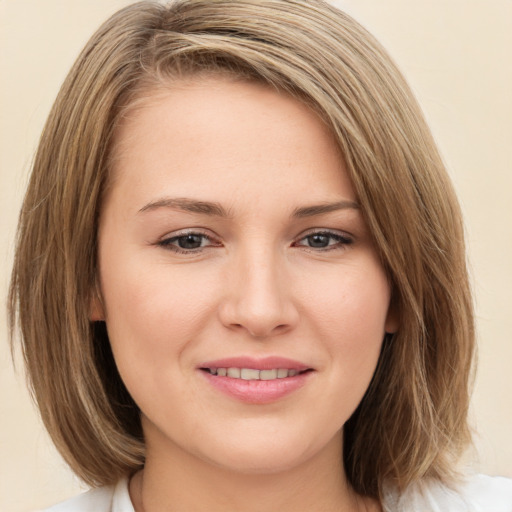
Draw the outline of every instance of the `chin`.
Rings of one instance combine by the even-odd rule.
[[[209,445],[210,450],[202,452],[209,462],[220,468],[241,474],[254,475],[274,474],[293,470],[319,456],[334,456],[340,461],[341,447],[341,435],[337,435],[332,439],[323,440],[318,436],[313,443],[305,441],[311,438],[303,434],[286,432],[281,434],[275,433],[268,435],[253,436],[249,439],[245,437],[238,440],[234,439],[227,445],[223,443],[218,446],[214,453],[211,449],[215,443]]]
[[[224,470],[244,475],[268,475],[286,472],[298,467],[308,460],[307,454],[297,454],[296,452],[287,454],[279,453],[270,453],[265,450],[265,454],[249,453],[247,452],[242,455],[231,454],[229,457],[223,457],[220,461],[216,458],[209,461],[212,464]]]

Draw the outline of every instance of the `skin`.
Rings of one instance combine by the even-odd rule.
[[[361,400],[375,370],[384,334],[397,329],[395,316],[389,311],[390,287],[371,240],[341,156],[328,130],[314,113],[298,101],[258,84],[233,81],[217,77],[170,84],[169,88],[146,92],[144,100],[128,114],[117,135],[112,185],[103,205],[99,233],[99,255],[102,302],[92,303],[92,320],[105,319],[114,355],[125,384],[142,411],[142,422],[147,445],[147,467],[132,479],[130,491],[136,511],[230,511],[347,510],[380,509],[376,502],[356,496],[347,483],[342,463],[342,427]],[[224,394],[210,385],[198,366],[201,362],[235,356],[263,357],[271,355],[292,358],[312,368],[303,387],[268,405],[246,403]],[[214,203],[227,214],[191,212],[171,202],[171,197]],[[342,208],[294,217],[298,208],[342,202]],[[197,233],[198,248],[176,250],[190,232]]]

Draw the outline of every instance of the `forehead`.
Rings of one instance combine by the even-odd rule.
[[[300,101],[260,83],[235,81],[227,78],[211,77],[201,79],[174,81],[167,86],[146,90],[126,113],[118,128],[113,151],[113,164],[114,182],[119,186],[155,195],[159,190],[188,197],[199,194],[233,195],[254,197],[257,191],[261,195],[277,187],[313,194],[318,193],[322,200],[338,200],[341,189],[351,199],[355,199],[338,146],[330,131],[315,112]],[[125,197],[131,196],[126,189]]]

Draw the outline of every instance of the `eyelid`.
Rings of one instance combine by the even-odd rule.
[[[343,248],[348,245],[351,245],[354,241],[354,237],[346,232],[338,230],[323,228],[312,228],[300,234],[296,239],[294,243],[301,247],[315,251],[323,251]],[[329,245],[323,248],[307,247],[309,246],[298,244],[308,237],[315,235],[327,235],[339,242],[336,244]]]
[[[188,228],[169,233],[168,233],[156,241],[154,245],[177,253],[186,254],[193,254],[202,251],[211,247],[217,247],[221,245],[217,238],[211,234],[200,228]],[[182,237],[185,237],[189,235],[198,235],[207,239],[210,243],[206,246],[199,247],[194,249],[183,249],[176,245],[173,245],[173,242]]]
[[[346,239],[354,240],[354,236],[346,231],[334,229],[326,228],[310,228],[297,236],[296,240],[300,240],[309,236],[317,234],[322,234],[342,237]]]
[[[176,238],[189,235],[200,235],[205,237],[209,239],[213,239],[214,238],[210,233],[205,230],[201,228],[186,228],[175,231],[167,233],[160,238],[156,243]]]
[[[153,245],[178,253],[185,254],[193,254],[198,253],[212,247],[220,247],[222,244],[217,237],[201,228],[187,228],[174,232],[168,233],[156,241]],[[344,231],[324,228],[311,228],[299,235],[292,244],[292,246],[297,246],[317,252],[340,249],[352,244],[355,241],[353,236]],[[173,244],[179,239],[190,235],[197,235],[209,241],[207,245],[189,249],[182,248]],[[311,247],[300,243],[309,237],[316,235],[325,235],[336,241],[336,243],[327,245],[326,247]]]

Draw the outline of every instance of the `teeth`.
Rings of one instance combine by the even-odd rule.
[[[241,376],[241,370],[238,368],[228,368],[227,371],[227,376],[233,378],[237,378],[238,380]]]
[[[260,377],[260,372],[259,370],[251,369],[245,369],[245,368],[240,370],[240,375],[241,379],[246,380],[258,380]]]
[[[271,380],[276,379],[278,374],[278,370],[276,369],[273,369],[269,370],[262,370],[259,372],[259,376],[260,380]]]
[[[300,372],[295,369],[275,369],[259,370],[247,368],[208,368],[209,374],[220,376],[226,376],[230,378],[246,380],[270,380],[279,379],[296,376]]]

